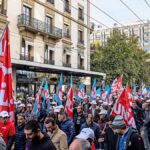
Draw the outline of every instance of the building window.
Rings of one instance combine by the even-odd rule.
[[[47,45],[46,44],[45,50],[44,63],[49,64],[54,64],[54,51]]]
[[[27,16],[31,17],[31,8],[27,7],[28,6],[23,6],[23,13],[26,17]]]
[[[83,9],[82,8],[78,8],[78,18],[82,20],[84,20]]]
[[[70,38],[70,26],[68,24],[64,24],[64,37],[69,38]]]
[[[48,0],[46,1],[52,4],[54,4],[54,0]]]
[[[64,10],[69,13],[71,13],[70,7],[69,4],[69,0],[64,0]]]
[[[83,37],[83,31],[79,30],[78,33],[78,42],[84,44]]]
[[[80,66],[83,67],[84,67],[84,59],[80,57]]]
[[[22,43],[22,47],[20,57],[21,60],[33,61],[33,43],[32,43],[28,41],[25,41],[23,38]]]
[[[71,64],[71,56],[70,55],[66,55],[66,64]]]
[[[48,16],[46,16],[46,32],[51,33],[52,33],[52,23],[53,25],[52,21],[53,23],[53,18]]]
[[[0,13],[4,15],[6,15],[7,9],[7,1],[5,0],[0,0]]]

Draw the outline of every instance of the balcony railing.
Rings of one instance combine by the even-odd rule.
[[[84,66],[80,65],[78,65],[78,68],[84,70]]]
[[[70,33],[66,32],[64,32],[63,35],[65,38],[69,38],[70,40],[71,36]]]
[[[48,0],[46,1],[52,4],[54,4],[54,0]]]
[[[47,64],[49,64],[54,65],[55,61],[54,60],[44,59],[44,63]]]
[[[66,5],[64,8],[64,11],[70,13],[71,13],[71,11],[70,7]]]
[[[33,61],[35,59],[33,57],[28,55],[20,54],[20,60]]]
[[[83,21],[84,21],[84,16],[83,15],[79,15],[78,18]]]
[[[3,7],[4,6],[0,5],[0,14],[5,15],[7,14],[7,10],[3,9]]]
[[[45,22],[43,22],[37,19],[31,17],[24,14],[22,14],[18,16],[18,27],[23,27],[21,26],[25,27],[30,30],[34,32],[38,32],[37,33],[39,32],[45,36],[45,34],[52,37],[53,38],[62,38],[62,30],[56,27],[52,26],[51,26]]]
[[[65,67],[67,67],[71,68],[71,64],[69,64],[63,63],[64,68]]]
[[[79,38],[78,43],[85,45],[84,44],[84,40],[80,40]]]

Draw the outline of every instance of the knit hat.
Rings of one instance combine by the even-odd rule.
[[[126,127],[126,125],[124,121],[122,116],[116,116],[113,122],[112,123],[112,128],[115,129],[121,129],[125,127]]]

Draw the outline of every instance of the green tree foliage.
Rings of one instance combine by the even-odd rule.
[[[105,45],[99,48],[97,48],[93,56],[92,54],[91,63],[91,68],[93,71],[97,71],[106,73],[107,77],[107,82],[110,83],[117,77],[122,74],[123,74],[124,78],[124,82],[125,84],[127,82],[131,84],[136,81],[136,83],[144,82],[147,83],[150,77],[150,62],[147,60],[150,60],[150,54],[146,52],[138,46],[138,40],[135,36],[129,37],[125,36],[125,34],[121,34],[119,30],[114,28],[112,36],[110,37]]]

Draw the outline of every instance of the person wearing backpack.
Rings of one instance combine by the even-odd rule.
[[[140,135],[139,135],[137,130],[133,128],[126,126],[125,122],[124,121],[122,116],[116,116],[112,124],[112,127],[115,132],[119,135],[116,144],[117,142],[116,146],[116,150],[145,150],[144,143]]]

